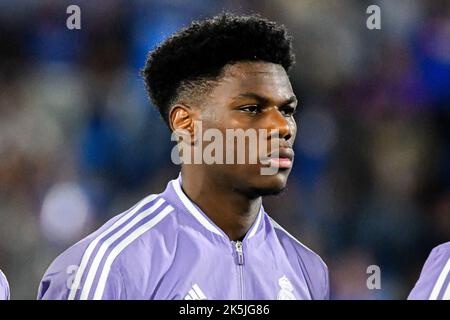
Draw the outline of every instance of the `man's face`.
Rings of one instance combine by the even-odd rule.
[[[297,100],[294,94],[288,77],[282,65],[264,62],[239,62],[225,67],[223,77],[207,96],[202,104],[198,120],[202,121],[203,131],[212,128],[219,129],[225,137],[226,129],[255,129],[257,133],[261,129],[266,130],[268,150],[265,154],[269,160],[269,165],[259,163],[264,158],[264,153],[259,155],[257,164],[249,164],[249,153],[255,153],[255,150],[250,150],[247,143],[244,151],[234,147],[234,153],[245,152],[246,156],[246,164],[224,164],[202,165],[207,172],[214,175],[227,186],[231,186],[235,190],[255,197],[263,195],[276,194],[284,190],[293,162],[293,145],[297,129],[293,114],[297,106]],[[261,168],[271,166],[277,174],[269,175],[261,175]],[[269,150],[273,142],[278,142],[278,150]],[[270,130],[278,130],[277,134],[272,134]],[[273,155],[274,151],[279,151],[279,156]],[[260,147],[256,153],[262,152]],[[233,155],[235,160],[237,155]]]

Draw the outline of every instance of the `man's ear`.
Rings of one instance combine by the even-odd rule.
[[[173,132],[177,130],[188,131],[192,138],[194,135],[194,123],[196,116],[196,114],[192,107],[181,104],[175,104],[171,109],[169,113],[169,121],[170,127]]]

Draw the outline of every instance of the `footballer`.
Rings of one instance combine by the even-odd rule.
[[[277,133],[268,135],[266,139],[277,142],[279,147],[266,155],[266,162],[235,164],[202,163],[198,164],[182,163],[179,177],[169,182],[162,193],[149,195],[125,212],[114,217],[99,229],[64,252],[51,264],[40,283],[38,299],[140,299],[228,300],[233,299],[329,299],[329,283],[327,267],[320,257],[297,240],[272,219],[262,205],[262,197],[279,194],[285,188],[294,158],[293,146],[297,128],[293,115],[297,107],[297,101],[287,73],[294,62],[291,39],[283,26],[255,15],[241,16],[226,13],[209,19],[195,22],[171,36],[150,53],[142,72],[149,96],[172,132],[180,130],[194,136],[195,122],[201,121],[204,130],[213,129],[223,132],[227,129],[261,129]],[[275,174],[263,175],[260,170],[263,165],[278,169]]]
[[[450,242],[447,242],[436,247],[432,250],[423,267],[419,278],[413,289],[407,298],[410,300],[450,300]]]

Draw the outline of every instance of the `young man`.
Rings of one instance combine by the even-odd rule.
[[[40,299],[327,299],[329,295],[328,270],[321,258],[298,241],[269,217],[262,206],[262,197],[279,193],[285,188],[293,159],[292,147],[296,133],[296,124],[293,117],[297,102],[286,72],[294,62],[290,39],[283,27],[256,16],[238,16],[224,14],[214,18],[194,23],[170,37],[149,56],[143,74],[151,98],[172,131],[183,132],[197,140],[194,124],[199,120],[204,131],[211,129],[223,134],[228,129],[271,131],[265,139],[279,147],[263,155],[258,163],[223,164],[202,162],[197,164],[183,163],[179,178],[171,181],[163,193],[149,196],[124,213],[115,217],[98,230],[69,249],[55,260],[42,279],[38,295]],[[255,154],[247,147],[234,149],[234,153],[245,152],[246,156]],[[275,169],[276,174],[262,175],[262,167]]]
[[[440,245],[433,249],[425,263],[418,281],[408,297],[409,300],[450,300],[450,242],[445,243]]]
[[[9,300],[10,294],[10,292],[8,282],[5,275],[3,274],[1,270],[0,271],[0,300]]]

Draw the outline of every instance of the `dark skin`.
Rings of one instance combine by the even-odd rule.
[[[292,149],[297,129],[293,115],[297,106],[297,100],[293,92],[287,73],[281,65],[265,62],[251,62],[243,61],[225,66],[223,75],[209,93],[202,98],[202,102],[197,104],[179,102],[172,107],[169,114],[169,120],[172,130],[181,129],[186,130],[193,135],[194,131],[194,120],[202,121],[203,129],[216,128],[225,133],[225,129],[229,128],[278,130],[278,134],[268,136],[268,140],[279,139],[280,157],[289,158],[293,162],[293,153]],[[189,198],[200,207],[207,216],[233,240],[242,240],[255,220],[262,202],[262,196],[280,193],[286,186],[291,167],[281,166],[275,175],[261,175],[260,170],[262,164],[257,164],[183,164],[181,172],[182,176],[182,188]]]

